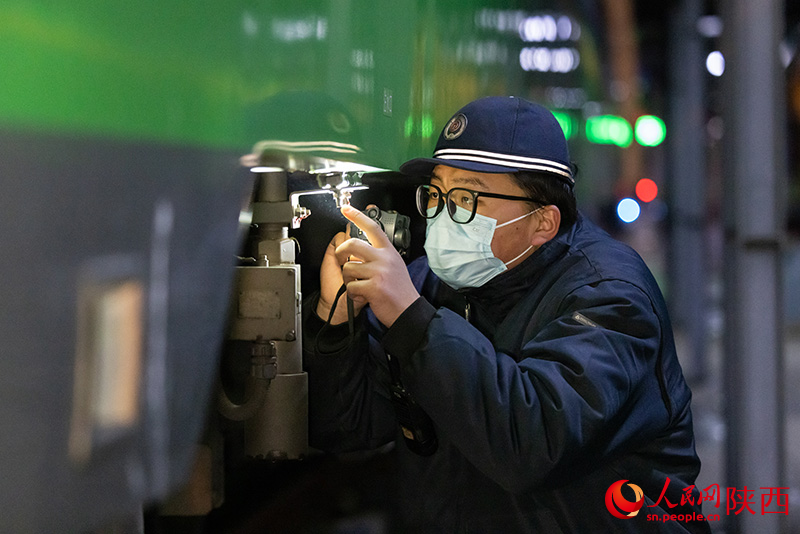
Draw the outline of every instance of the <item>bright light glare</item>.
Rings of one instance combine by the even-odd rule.
[[[640,214],[640,206],[634,199],[628,198],[624,198],[617,204],[617,215],[624,223],[630,223],[636,220]]]
[[[637,142],[644,146],[657,146],[662,143],[665,138],[666,130],[663,120],[653,115],[643,115],[636,120],[635,127],[635,135]]]
[[[389,170],[387,169],[362,164],[339,161],[327,161],[325,166],[319,167],[311,166],[307,171],[311,174],[346,173],[355,172],[381,172]]]
[[[586,135],[588,140],[593,143],[608,144],[612,144],[622,147],[626,147],[630,145],[633,139],[633,131],[629,123],[622,117],[611,115],[599,115],[587,118],[586,123]]]
[[[534,43],[562,41],[572,40],[577,41],[580,36],[580,26],[567,15],[541,15],[539,16],[528,16],[518,20],[518,32],[521,39],[525,42]]]
[[[561,40],[567,40],[571,37],[573,30],[573,25],[571,19],[567,16],[559,16],[557,23],[558,38]]]
[[[658,193],[658,187],[654,180],[647,178],[642,178],[637,183],[635,187],[636,196],[643,202],[648,203],[654,200]]]
[[[580,55],[576,49],[571,48],[526,47],[521,50],[520,55],[520,66],[526,71],[567,73],[576,70],[580,63]]]
[[[552,111],[552,113],[559,123],[563,131],[566,138],[571,139],[575,134],[576,127],[575,125],[575,121],[568,113],[559,111]]]
[[[715,76],[719,77],[724,73],[725,67],[725,61],[724,57],[722,53],[718,51],[713,51],[707,56],[706,63],[706,67],[709,73]]]

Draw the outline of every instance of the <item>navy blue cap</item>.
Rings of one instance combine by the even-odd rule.
[[[432,158],[415,158],[400,166],[400,171],[407,175],[429,176],[436,165],[442,165],[485,173],[513,173],[523,171],[534,171],[550,173],[572,185],[574,181],[566,140],[562,128],[551,112],[542,106],[520,98],[491,96],[476,100],[463,107],[448,121],[440,135]]]

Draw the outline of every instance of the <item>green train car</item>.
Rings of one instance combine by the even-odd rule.
[[[244,239],[240,215],[254,191],[254,166],[267,164],[297,173],[331,172],[332,163],[354,171],[395,169],[404,160],[430,152],[439,131],[451,112],[479,95],[512,94],[542,102],[558,114],[576,156],[591,150],[583,132],[585,109],[603,110],[605,98],[600,52],[593,33],[599,16],[578,1],[416,0],[212,1],[132,0],[125,2],[6,0],[0,6],[0,215],[0,304],[0,451],[3,457],[0,487],[0,531],[17,533],[86,532],[125,521],[177,489],[188,478],[217,373],[237,255]]]

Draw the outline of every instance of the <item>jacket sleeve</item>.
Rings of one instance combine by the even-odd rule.
[[[669,421],[656,368],[661,344],[662,328],[648,296],[639,288],[625,281],[610,280],[578,288],[562,300],[552,318],[540,327],[533,317],[518,322],[526,329],[520,354],[514,355],[496,351],[492,343],[462,318],[449,310],[418,305],[414,317],[401,316],[382,340],[386,350],[401,361],[404,384],[434,421],[440,434],[456,446],[475,467],[512,493],[533,490],[547,482],[563,480],[587,465],[629,450],[663,430]],[[415,324],[416,334],[403,333]],[[430,317],[426,325],[420,315]]]
[[[311,446],[327,452],[343,452],[376,448],[387,443],[395,438],[396,430],[393,411],[384,382],[388,380],[386,366],[377,354],[383,355],[382,351],[370,351],[370,344],[377,345],[376,341],[368,336],[366,321],[366,310],[356,318],[354,333],[351,337],[347,323],[323,329],[324,321],[314,313],[318,296],[314,295],[304,303],[303,333],[304,366],[309,378],[309,430]]]

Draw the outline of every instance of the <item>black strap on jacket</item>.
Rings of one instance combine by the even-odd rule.
[[[390,389],[392,402],[394,407],[397,420],[400,425],[404,440],[411,451],[422,456],[429,456],[436,452],[438,445],[438,439],[431,419],[406,390],[401,382],[401,369],[397,360],[387,353],[387,360],[391,384]],[[346,287],[344,283],[338,290],[327,319],[315,338],[314,349],[315,354],[324,354],[320,349],[319,345],[322,334],[330,325],[339,300],[346,291]],[[354,337],[354,309],[352,301],[348,296],[347,300],[348,320],[348,345],[351,345]]]

